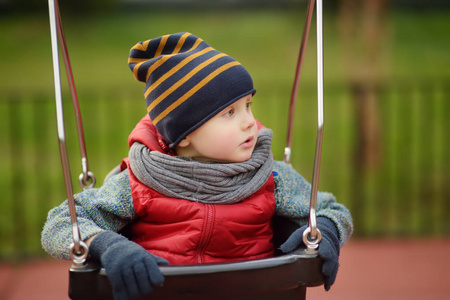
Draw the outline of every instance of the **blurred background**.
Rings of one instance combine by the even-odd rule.
[[[443,0],[360,0],[324,1],[325,131],[319,189],[331,192],[350,209],[354,218],[355,232],[352,239],[446,237],[450,235],[450,145],[448,132],[450,128],[450,2]],[[307,2],[303,0],[252,1],[228,0],[97,0],[61,1],[60,9],[82,114],[90,169],[96,175],[99,187],[105,175],[128,154],[127,137],[136,124],[146,113],[142,84],[134,79],[127,66],[128,50],[138,42],[169,33],[188,31],[204,39],[212,46],[240,61],[251,72],[257,91],[253,106],[254,113],[261,122],[274,130],[273,153],[281,161],[285,143],[289,102],[305,19]],[[0,191],[0,261],[19,261],[27,258],[46,257],[40,245],[40,233],[48,211],[66,199],[57,139],[52,63],[47,1],[27,0],[0,0]],[[300,82],[295,118],[292,165],[311,182],[316,130],[316,49],[315,19],[313,19]],[[81,191],[78,182],[81,166],[73,110],[63,65],[61,61],[66,130],[75,193]]]

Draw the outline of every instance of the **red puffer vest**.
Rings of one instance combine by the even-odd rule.
[[[170,198],[159,193],[148,187],[139,181],[130,169],[128,159],[124,159],[121,169],[128,168],[134,208],[140,218],[130,226],[132,240],[139,244],[153,254],[165,258],[173,265],[206,263],[255,259],[271,257],[274,253],[272,241],[273,232],[271,222],[275,207],[273,179],[272,175],[262,188],[251,196],[236,204],[228,205],[203,204],[186,200]],[[144,117],[129,136],[129,146],[136,141],[143,143],[151,149],[171,155],[170,150],[164,143],[162,138],[151,123],[149,117]]]

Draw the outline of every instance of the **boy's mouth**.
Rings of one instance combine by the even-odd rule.
[[[242,144],[241,142],[241,146],[246,147],[244,148],[249,148],[253,146],[254,141],[254,137],[253,136],[249,136]]]

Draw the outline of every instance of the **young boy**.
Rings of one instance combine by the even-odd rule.
[[[116,299],[126,299],[151,292],[154,286],[161,285],[165,281],[157,265],[193,264],[266,258],[274,255],[272,217],[278,215],[296,222],[300,226],[280,248],[284,252],[292,252],[301,242],[301,233],[305,230],[309,211],[310,186],[290,165],[274,161],[271,151],[272,132],[259,124],[252,115],[251,102],[255,91],[251,77],[243,66],[231,57],[214,49],[201,39],[189,33],[179,33],[164,36],[136,44],[131,50],[128,63],[136,79],[145,83],[144,95],[146,99],[148,115],[141,120],[129,137],[130,154],[121,164],[121,172],[107,180],[102,187],[84,191],[74,196],[77,207],[78,220],[82,239],[89,245],[91,257],[101,262],[113,287]],[[338,267],[339,250],[353,232],[350,212],[329,193],[319,193],[317,209],[318,227],[323,237],[319,247],[319,255],[324,259],[323,272],[326,278],[325,289],[329,289],[335,279]],[[42,235],[42,244],[45,250],[54,256],[67,259],[72,235],[67,202],[50,211]],[[130,232],[130,240],[118,234],[126,225]]]

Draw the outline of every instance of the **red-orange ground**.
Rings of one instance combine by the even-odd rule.
[[[345,300],[360,299],[364,300],[379,299],[411,300],[420,299],[433,300],[450,299],[450,239],[430,240],[352,240],[342,249],[340,261],[341,265],[338,275],[338,279],[329,292],[325,292],[322,287],[308,289],[307,296],[308,300],[322,299]],[[42,261],[35,261],[17,265],[6,263],[0,263],[0,300],[56,300],[67,299],[68,269],[72,262],[49,259]]]

